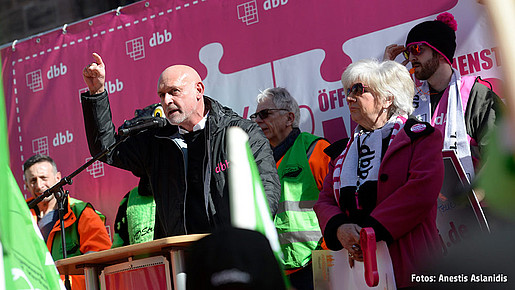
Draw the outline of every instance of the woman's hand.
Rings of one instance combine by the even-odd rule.
[[[361,227],[355,224],[343,224],[338,228],[337,233],[337,237],[340,242],[345,249],[349,252],[349,263],[352,269],[354,264],[354,260],[363,261],[363,254],[361,250],[359,240],[360,242],[360,233]]]

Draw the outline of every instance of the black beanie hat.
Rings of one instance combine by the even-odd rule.
[[[440,54],[447,58],[448,64],[452,64],[453,59],[456,48],[456,37],[455,32],[457,28],[457,23],[452,14],[447,12],[444,12],[437,16],[436,20],[432,21],[427,21],[419,24],[412,28],[407,37],[406,42],[406,48],[412,43],[419,42],[425,42],[427,43]]]

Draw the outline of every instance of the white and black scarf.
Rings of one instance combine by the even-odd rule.
[[[407,115],[397,115],[391,117],[382,128],[371,131],[365,131],[361,126],[357,126],[351,139],[348,143],[345,149],[336,160],[333,175],[333,187],[336,200],[339,204],[340,198],[339,189],[350,186],[355,186],[357,192],[360,186],[369,181],[377,181],[379,169],[381,161],[383,146],[383,139],[390,136],[389,145],[397,134],[403,127],[407,119]]]
[[[462,78],[454,68],[454,72],[449,85],[442,96],[433,114],[431,114],[430,88],[427,81],[422,82],[422,86],[417,88],[420,99],[413,114],[421,121],[430,122],[432,126],[440,130],[444,137],[443,149],[453,149],[461,163],[470,181],[474,178],[474,168],[471,155],[469,140],[467,135],[464,114],[465,116],[465,109],[462,103],[462,99],[460,91],[462,84]]]

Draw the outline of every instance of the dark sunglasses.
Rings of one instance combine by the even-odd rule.
[[[369,87],[361,83],[356,83],[351,86],[351,87],[347,89],[347,93],[346,96],[349,96],[350,94],[359,95],[363,94],[365,88],[367,88]]]
[[[425,45],[425,43],[421,42],[415,42],[417,43],[410,44],[403,53],[405,59],[409,59],[410,53],[416,56],[420,55],[421,54],[423,45]]]
[[[272,111],[289,111],[286,109],[264,109],[262,110],[251,115],[250,114],[250,119],[253,120],[255,120],[257,117],[258,116],[263,120],[267,118],[269,118],[268,117]]]

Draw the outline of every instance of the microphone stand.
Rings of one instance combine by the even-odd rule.
[[[121,143],[125,141],[130,135],[126,135],[121,138],[115,143],[98,154],[79,168],[69,175],[63,178],[57,183],[53,186],[45,191],[45,192],[28,203],[29,208],[34,208],[44,199],[49,196],[54,195],[57,201],[60,224],[61,228],[60,228],[62,248],[63,250],[63,259],[67,258],[66,245],[65,233],[64,224],[64,218],[65,210],[64,205],[67,198],[69,192],[67,190],[63,190],[63,185],[71,185],[73,182],[72,178],[77,175],[96,161],[103,157],[110,152]],[[68,274],[65,274],[65,285],[66,289],[71,290],[71,285]]]

